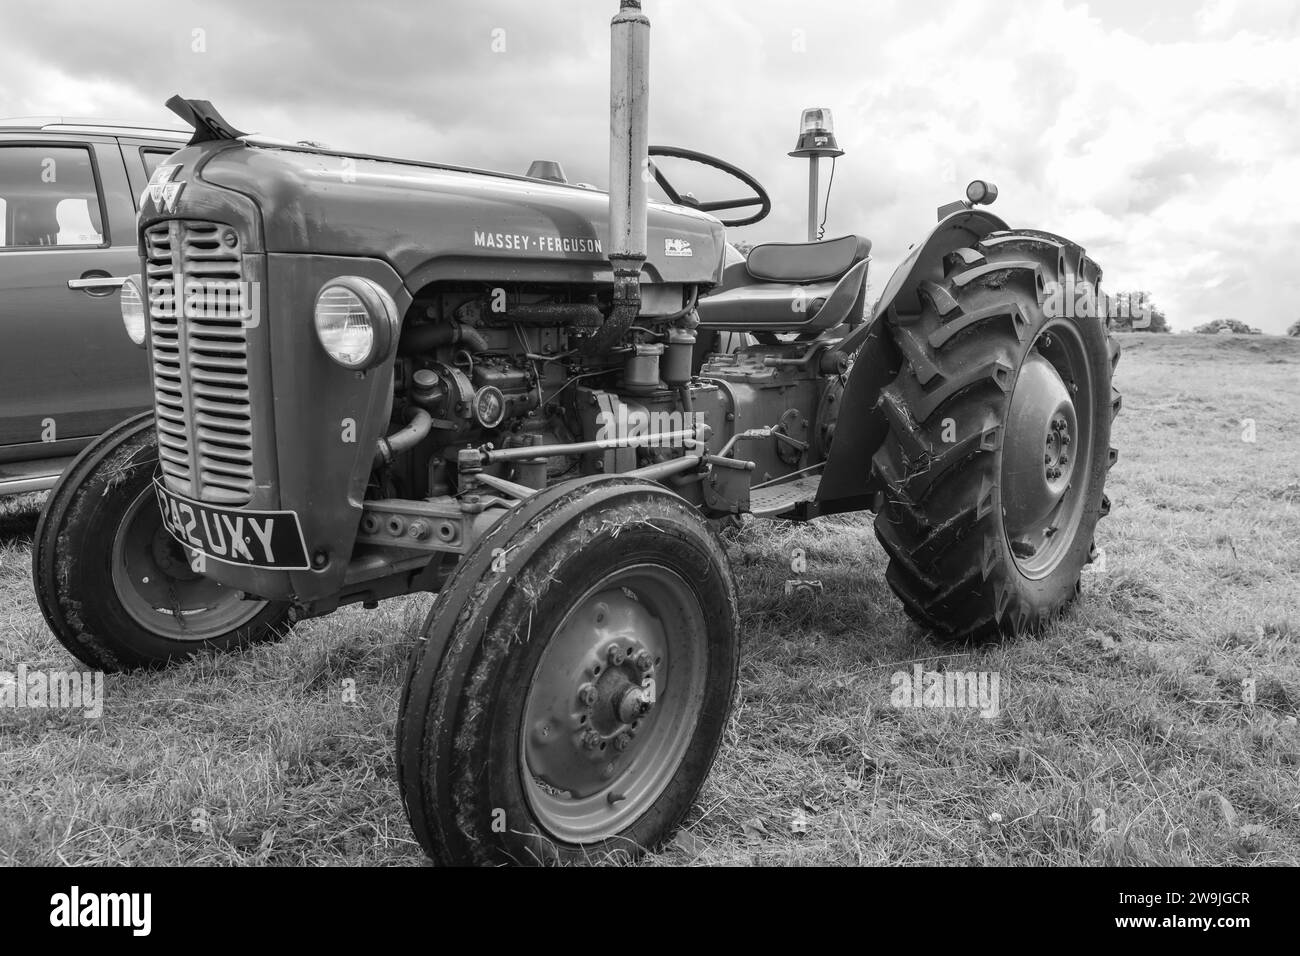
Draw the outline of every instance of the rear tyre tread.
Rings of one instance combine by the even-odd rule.
[[[1044,311],[1048,281],[1099,282],[1101,271],[1078,246],[1054,234],[1035,231],[994,233],[945,257],[945,280],[920,284],[922,311],[901,321],[891,309],[884,323],[902,358],[900,373],[880,394],[879,405],[890,432],[871,460],[873,473],[885,490],[876,520],[876,533],[890,560],[886,580],[912,620],[948,639],[960,641],[1039,632],[1074,601],[1080,589],[1080,567],[1094,552],[1091,526],[1110,509],[1098,482],[1088,503],[1066,568],[1037,592],[1011,576],[1017,572],[996,509],[1005,413],[1018,369],[1040,327],[1048,321]],[[1101,392],[1112,413],[1093,417],[1103,455],[1107,454],[1110,421],[1123,403],[1109,380],[1119,349],[1097,318],[1077,319]]]

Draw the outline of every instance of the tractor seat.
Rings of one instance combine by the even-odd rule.
[[[791,332],[822,331],[847,321],[851,325],[861,318],[865,305],[865,279],[869,263],[870,239],[851,235],[832,240],[810,243],[774,243],[755,246],[750,252],[741,271],[739,263],[728,269],[723,289],[699,300],[697,307],[702,328],[738,331]]]
[[[747,257],[747,270],[752,277],[761,281],[801,284],[841,279],[854,265],[868,257],[871,249],[871,241],[864,237],[848,235],[836,239],[804,243],[770,243],[754,246]]]

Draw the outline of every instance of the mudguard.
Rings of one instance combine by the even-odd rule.
[[[943,258],[954,250],[972,245],[993,232],[1010,228],[1003,220],[980,208],[962,209],[944,218],[922,242],[914,245],[892,275],[866,323],[840,343],[837,349],[854,357],[834,433],[834,438],[818,493],[819,512],[826,514],[871,508],[879,488],[873,483],[871,459],[888,429],[882,413],[876,408],[879,392],[897,376],[902,361],[883,326],[883,317],[892,310],[901,316],[919,313],[922,307],[919,294],[923,282],[943,280]]]

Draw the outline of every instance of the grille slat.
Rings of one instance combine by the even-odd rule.
[[[228,476],[239,479],[252,477],[251,467],[245,464],[231,463],[219,458],[210,457],[205,460],[205,471]]]
[[[246,358],[241,356],[203,356],[202,366],[235,371],[242,374],[247,367]]]
[[[203,484],[210,489],[210,493],[214,500],[222,498],[229,500],[239,496],[251,497],[253,485],[252,479],[242,480],[232,480],[211,472],[204,471],[202,475]]]
[[[242,400],[243,390],[204,383],[194,377],[191,388],[192,394],[219,401],[228,402],[236,402]]]
[[[220,224],[176,219],[149,226],[144,235],[159,456],[165,481],[175,491],[199,499],[227,505],[247,504],[253,493],[252,413],[249,389],[247,330],[240,316],[250,314],[252,290],[244,280],[241,244],[228,242],[234,231]]]
[[[241,421],[223,416],[219,417],[206,412],[201,411],[194,414],[194,419],[199,425],[237,432],[241,434],[247,432],[246,424],[241,430]]]

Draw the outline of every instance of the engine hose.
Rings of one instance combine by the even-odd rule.
[[[433,418],[426,410],[417,408],[408,424],[388,437],[379,439],[377,446],[374,463],[375,467],[389,464],[395,456],[414,447],[427,437],[432,428]]]
[[[635,321],[641,311],[640,280],[641,263],[645,256],[627,256],[617,262],[611,257],[614,274],[614,290],[612,307],[602,326],[589,338],[580,345],[580,351],[587,356],[606,354],[616,345],[620,343]]]
[[[580,348],[585,355],[608,354],[633,327],[636,320],[640,317],[641,305],[639,268],[635,271],[616,269],[614,304],[602,327]],[[664,317],[654,317],[654,321],[671,324],[691,314],[696,308],[698,297],[698,286],[692,286],[689,302],[681,309]]]
[[[424,353],[441,346],[460,344],[471,353],[488,351],[488,343],[481,333],[459,322],[433,323],[410,327],[402,334],[399,344],[399,354],[406,355]]]
[[[686,316],[695,310],[698,302],[698,286],[692,284],[690,298],[688,302],[682,309],[677,312],[658,320],[667,323],[673,323]],[[698,319],[689,327],[693,328],[699,324]]]

